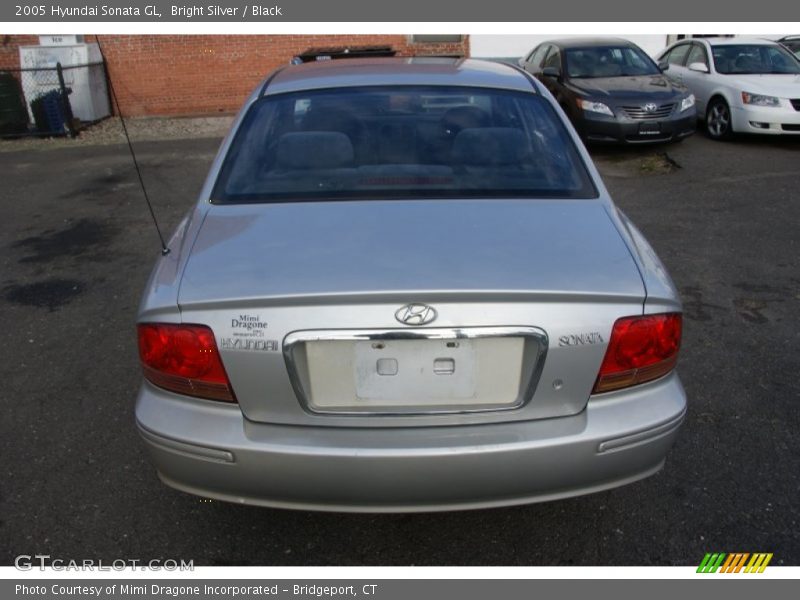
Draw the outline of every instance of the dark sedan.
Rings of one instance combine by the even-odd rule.
[[[541,80],[554,96],[585,141],[605,143],[637,143],[677,141],[691,135],[696,130],[696,113],[694,97],[686,87],[667,78],[660,67],[640,48],[628,40],[595,38],[576,38],[543,42],[526,57],[520,59],[520,66]]]

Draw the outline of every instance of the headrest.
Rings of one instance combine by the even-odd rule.
[[[280,168],[295,170],[313,170],[352,167],[354,158],[353,146],[347,135],[339,132],[311,131],[305,132],[286,133],[279,138],[277,149],[277,163]]]
[[[462,130],[455,138],[452,151],[452,163],[471,166],[493,166],[515,164],[520,164],[528,153],[529,147],[527,139],[521,130],[515,128],[497,127],[489,127],[485,128],[471,128]]]
[[[469,128],[484,127],[490,124],[490,117],[488,113],[482,109],[474,106],[467,106],[465,105],[452,108],[447,110],[442,117],[442,123],[447,130],[453,129],[457,132]]]

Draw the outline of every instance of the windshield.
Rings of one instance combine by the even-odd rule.
[[[722,74],[800,74],[800,62],[785,49],[777,45],[754,45],[735,45],[713,46],[712,53],[716,71]]]
[[[213,191],[213,203],[268,202],[335,199],[509,197],[578,198],[596,197],[594,186],[562,122],[547,101],[537,94],[462,87],[413,87],[408,86],[317,90],[264,97],[250,108],[234,140]]]
[[[604,46],[600,47],[587,47],[566,49],[566,65],[567,75],[571,78],[596,78],[630,76],[653,75],[661,74],[658,67],[645,53],[636,47],[622,46]]]

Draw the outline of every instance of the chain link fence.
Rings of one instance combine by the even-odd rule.
[[[81,129],[95,121],[77,118],[73,109],[74,95],[77,91],[82,98],[87,95],[82,81],[106,81],[106,72],[104,62],[64,66],[58,63],[53,67],[20,68],[0,70],[0,137],[5,138],[27,136],[65,136],[76,137]],[[105,84],[100,92],[103,102],[109,102]],[[97,95],[98,90],[90,90],[88,96]]]

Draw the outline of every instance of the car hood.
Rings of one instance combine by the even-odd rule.
[[[753,74],[749,75],[733,75],[725,76],[726,83],[743,91],[787,98],[800,98],[800,75]]]
[[[577,93],[594,98],[604,98],[626,100],[651,101],[663,101],[671,99],[686,92],[686,88],[663,75],[658,75],[602,78],[579,78],[570,80],[569,84]]]
[[[279,303],[292,299],[315,297],[322,302],[349,295],[391,295],[424,299],[430,294],[469,292],[546,292],[644,298],[644,287],[636,265],[602,202],[589,200],[442,200],[416,201],[297,202],[273,204],[212,206],[197,236],[185,268],[179,292],[180,305],[272,299]]]

